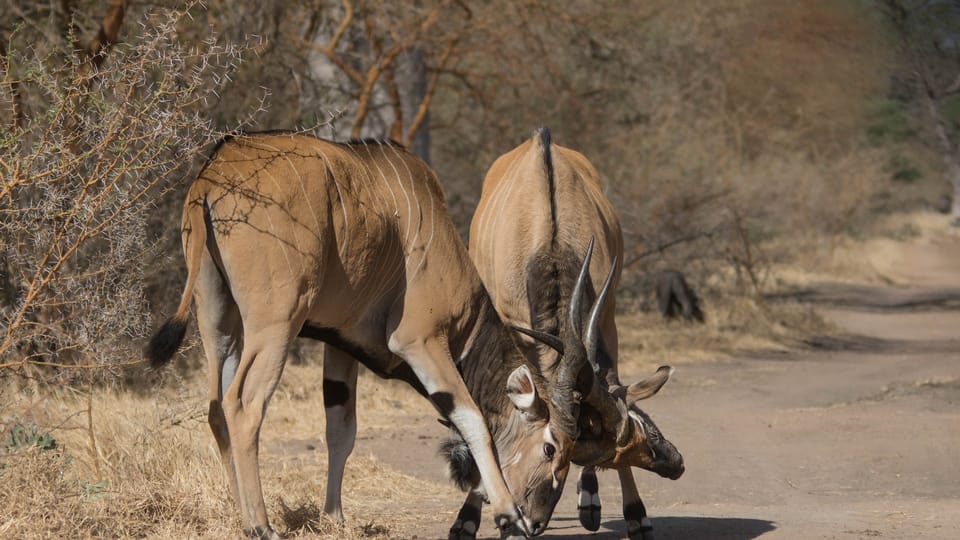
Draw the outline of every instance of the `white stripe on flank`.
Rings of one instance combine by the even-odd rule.
[[[423,266],[435,235],[435,198],[432,193],[428,193],[428,198],[430,201],[430,214],[429,218],[430,233],[426,241],[423,245],[420,259],[416,267],[411,273],[411,278],[417,275]],[[420,230],[424,227],[424,222],[422,216],[423,209],[418,198],[416,196],[417,193],[414,175],[410,169],[403,155],[398,152],[396,148],[391,146],[391,149],[403,165],[406,171],[411,184],[411,189],[421,214],[421,219],[414,236],[413,243],[415,246],[420,236]],[[432,181],[439,182],[434,176]],[[408,243],[408,249],[411,247]]]
[[[275,152],[286,161],[297,178],[300,184],[301,190],[305,193],[305,188],[298,172],[284,151],[260,141],[260,145],[267,150]],[[298,252],[303,253],[303,248],[300,244],[298,229],[295,222],[291,221],[291,228],[293,248]],[[280,193],[285,193],[285,187],[278,178],[266,166],[264,169]],[[292,260],[285,247],[284,255],[287,260],[288,269],[293,276],[302,271],[302,267],[295,271],[292,266]],[[305,195],[303,198],[307,200],[308,208],[313,209],[309,207],[309,201]],[[272,220],[270,220],[272,230],[274,225]]]
[[[395,193],[390,184],[382,174],[382,172],[380,175],[384,181],[382,185],[375,180],[375,175],[373,171],[364,160],[358,157],[358,159],[366,173],[372,187],[375,186],[373,190],[377,191],[381,190],[385,186],[387,190],[389,190],[393,203],[394,218],[395,217],[399,218],[399,204]],[[384,211],[389,211],[389,208],[385,208]]]
[[[394,174],[393,178],[396,179],[397,184],[401,191],[407,204],[407,215],[406,225],[404,231],[404,244],[409,252],[410,245],[409,240],[409,235],[412,224],[413,215],[411,198],[403,184],[403,180],[399,172],[395,166],[392,160],[386,158],[386,155],[381,146],[384,157],[392,169]],[[378,165],[377,168],[385,182],[390,182]],[[391,146],[395,153],[397,151]],[[409,176],[409,168],[408,173]]]
[[[342,257],[347,252],[350,236],[350,225],[344,199],[333,168],[326,155],[322,151],[319,154],[324,163],[325,169],[330,176],[329,180],[333,183],[337,192],[343,216],[344,223],[343,246],[337,245],[338,254]]]
[[[355,152],[349,155],[353,162],[354,168],[356,169],[358,178],[366,177],[368,187],[365,191],[379,194],[385,187],[389,190],[394,202],[394,207],[396,207],[397,198],[390,187],[389,183],[383,183],[375,181],[374,174],[367,162],[372,160],[372,156],[366,158]],[[377,294],[374,288],[379,284],[374,280],[365,280],[360,287],[354,292],[358,299],[369,293]],[[385,258],[379,258],[379,264],[386,264]],[[373,276],[377,276],[382,275],[382,271],[378,270]],[[385,198],[383,211],[388,211]],[[364,143],[364,148],[367,148],[366,143]],[[389,218],[385,214],[383,218]]]
[[[402,193],[407,204],[406,224],[403,232],[404,236],[403,243],[405,247],[407,245],[412,216],[410,199],[403,185],[399,172],[391,159],[388,158],[381,146],[381,151],[384,159],[389,165],[393,172],[393,176],[387,177],[378,164],[377,169],[383,181],[389,185],[391,180],[395,180]],[[399,214],[399,205],[396,210],[398,216]]]
[[[271,146],[264,143],[260,143],[265,147],[280,154],[287,162],[295,174],[309,211],[314,219],[317,231],[321,230],[321,224],[312,202],[308,196],[305,184],[299,170],[296,167],[286,153],[277,148]],[[324,155],[320,152],[321,157]]]

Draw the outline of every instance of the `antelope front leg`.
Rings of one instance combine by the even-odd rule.
[[[440,414],[450,421],[460,433],[474,458],[481,477],[484,490],[493,510],[495,523],[502,537],[513,538],[524,538],[526,534],[521,516],[508,489],[496,459],[493,442],[480,410],[472,399],[445,346],[435,341],[421,341],[401,347],[391,342],[391,350],[403,358],[409,364],[427,392],[430,400]]]
[[[326,442],[328,450],[328,471],[324,512],[340,524],[344,521],[341,499],[341,493],[345,464],[354,447],[357,432],[356,409],[356,390],[358,370],[358,363],[354,358],[330,345],[326,345],[324,355],[323,393],[326,421]]]
[[[601,504],[598,489],[598,483],[595,468],[586,466],[582,468],[577,484],[578,501],[577,506],[579,519],[583,527],[590,531],[596,531],[600,528],[601,512]]]
[[[449,532],[448,540],[471,540],[475,539],[480,521],[482,508],[483,499],[481,495],[471,490],[468,494],[460,510],[454,523]]]
[[[623,513],[626,524],[629,540],[654,540],[653,527],[647,515],[645,507],[638,492],[632,472],[628,466],[617,470],[621,485],[623,505]]]

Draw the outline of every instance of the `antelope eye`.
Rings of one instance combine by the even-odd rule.
[[[556,451],[555,446],[549,443],[545,443],[543,447],[543,451],[545,455],[548,459],[553,459]]]

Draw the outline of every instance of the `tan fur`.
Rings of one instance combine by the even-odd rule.
[[[526,278],[520,267],[530,254],[551,241],[550,195],[544,172],[541,143],[538,137],[534,137],[498,158],[485,176],[480,200],[470,228],[470,253],[497,309],[508,322],[523,326],[531,325],[527,301]],[[620,223],[612,206],[604,195],[598,172],[581,153],[552,144],[556,191],[555,198],[562,202],[562,211],[558,213],[558,243],[570,247],[577,255],[584,252],[591,237],[597,238],[590,269],[590,276],[595,291],[599,290],[611,268],[613,259],[623,254],[623,241]],[[605,304],[601,317],[602,336],[612,354],[616,356],[615,298],[611,297]],[[617,268],[612,286],[615,291],[621,273]]]

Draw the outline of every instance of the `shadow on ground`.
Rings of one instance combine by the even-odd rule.
[[[657,540],[749,540],[757,538],[778,528],[774,522],[758,519],[685,516],[675,517],[655,517],[651,519]],[[575,517],[553,519],[547,532],[550,539],[565,539],[618,540],[626,537],[624,521],[620,520],[610,520],[603,523],[601,529],[595,533],[586,532]]]
[[[912,340],[887,339],[851,334],[835,336],[813,336],[802,341],[802,345],[810,349],[830,352],[849,351],[877,354],[925,354],[948,353],[960,351],[960,340],[954,339],[916,341]]]
[[[870,311],[878,310],[885,311],[898,311],[924,309],[960,309],[960,288],[926,287],[898,287],[863,285],[839,283],[819,283],[809,287],[764,295],[765,300],[773,302],[784,301],[794,301]]]
[[[764,295],[765,300],[772,302],[800,302],[852,312],[881,314],[930,313],[944,313],[960,311],[960,288],[946,287],[898,287],[832,283],[819,283],[806,288]],[[955,335],[945,336],[929,336],[921,340],[912,334],[904,337],[903,331],[895,333],[901,336],[880,334],[876,335],[861,335],[854,332],[847,332],[836,335],[811,336],[797,344],[809,350],[833,352],[845,351],[878,354],[925,354],[948,353],[960,350],[960,340]],[[860,329],[869,334],[872,327]]]

